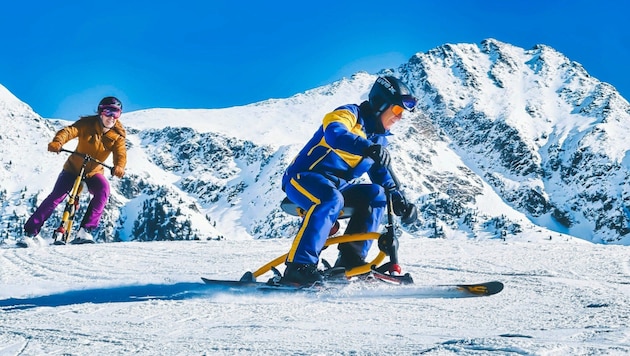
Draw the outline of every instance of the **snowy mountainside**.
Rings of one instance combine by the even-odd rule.
[[[280,211],[279,202],[283,197],[279,184],[282,170],[296,153],[284,144],[304,141],[318,125],[307,117],[309,112],[321,111],[321,117],[326,112],[324,107],[342,105],[348,97],[357,102],[371,85],[372,78],[365,74],[363,82],[343,80],[332,85],[311,90],[284,100],[275,99],[242,107],[216,110],[187,110],[155,109],[123,114],[121,119],[128,130],[128,164],[124,179],[111,178],[112,194],[96,235],[103,240],[157,240],[208,239],[288,236],[283,230],[296,227],[297,222]],[[0,219],[8,228],[0,240],[21,236],[21,227],[35,207],[51,189],[66,157],[64,153],[57,155],[46,152],[46,146],[57,130],[72,121],[45,121],[21,102],[2,113],[12,117],[16,111],[22,113],[19,120],[13,120],[15,136],[10,140],[2,138],[0,145],[7,153],[1,159],[5,167],[22,156],[33,157],[15,173],[7,172],[2,177],[3,201]],[[44,227],[41,236],[51,236],[60,219],[54,214]],[[17,175],[24,175],[24,186],[11,187]],[[78,216],[84,212],[88,200],[84,194]],[[8,92],[9,99],[7,105],[20,102]],[[43,124],[47,125],[40,132],[32,129]],[[302,125],[309,125],[308,134],[302,131]],[[11,148],[24,147],[22,153]],[[252,140],[236,138],[239,134]],[[66,147],[73,148],[72,140]],[[45,173],[34,177],[35,172]]]
[[[51,122],[40,117],[27,105],[19,100],[4,87],[0,85],[0,120],[3,125],[3,131],[0,136],[0,221],[6,228],[0,231],[0,241],[12,236],[21,231],[21,225],[17,229],[17,225],[26,221],[24,217],[32,212],[32,207],[38,199],[40,190],[53,187],[49,181],[57,176],[64,161],[61,157],[50,156],[44,159],[43,154],[46,150],[50,134],[54,130]]]
[[[210,132],[228,137],[235,137],[247,139],[258,145],[270,145],[275,146],[294,143],[302,144],[309,139],[320,123],[320,118],[333,108],[345,104],[365,100],[373,82],[373,77],[365,74],[355,75],[351,80],[344,79],[325,86],[306,91],[285,99],[272,99],[244,106],[221,109],[155,109],[143,110],[125,114],[125,122],[137,130],[162,129],[170,127],[187,127],[199,132]]]
[[[521,231],[548,229],[571,234],[590,241],[630,244],[628,237],[630,194],[627,182],[630,169],[629,146],[622,138],[630,133],[628,104],[612,87],[589,76],[583,68],[547,46],[537,46],[527,51],[492,39],[478,44],[445,45],[412,57],[408,63],[384,72],[403,76],[421,100],[421,109],[405,117],[395,128],[391,148],[395,168],[409,198],[420,207],[419,221],[403,228],[411,235],[452,238],[517,238]],[[360,72],[349,78],[284,99],[273,99],[245,106],[222,109],[154,109],[124,113],[121,119],[128,130],[129,164],[124,179],[111,178],[113,192],[98,237],[125,240],[227,239],[293,237],[298,225],[297,219],[280,212],[279,203],[284,196],[279,184],[282,171],[319,125],[324,114],[339,105],[364,100],[376,76]],[[15,237],[31,209],[49,192],[65,157],[45,152],[47,143],[63,122],[44,121],[24,104],[0,97],[0,116],[12,119],[14,137],[0,139],[0,164],[10,166],[22,156],[30,159],[18,168],[0,172],[3,198],[0,221],[10,227],[8,236]],[[56,224],[53,217],[42,234],[47,237]],[[25,184],[14,185],[15,177]]]
[[[539,45],[527,50],[494,40],[485,40],[479,46],[467,44],[445,45],[425,53],[419,53],[398,70],[413,84],[422,101],[422,110],[452,141],[453,147],[469,168],[492,186],[507,203],[525,214],[535,223],[591,241],[624,241],[627,245],[630,228],[630,143],[625,139],[630,132],[630,105],[613,87],[588,75],[585,69],[548,46]]]

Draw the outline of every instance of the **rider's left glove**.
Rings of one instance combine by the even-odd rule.
[[[114,166],[111,170],[111,174],[119,178],[122,178],[125,172],[123,167],[119,166]]]
[[[59,142],[55,141],[48,143],[48,148],[47,148],[49,152],[59,153],[61,150],[62,144]]]
[[[401,217],[401,222],[405,224],[410,224],[417,220],[417,209],[415,205],[411,203],[408,203],[401,191],[397,190],[392,193],[392,205],[394,214]]]

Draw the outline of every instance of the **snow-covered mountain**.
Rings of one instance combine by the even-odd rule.
[[[417,222],[403,228],[415,236],[455,238],[518,238],[524,230],[549,230],[549,236],[565,233],[591,241],[630,245],[630,143],[624,138],[630,136],[630,105],[611,86],[588,75],[585,69],[550,47],[540,45],[528,50],[490,39],[477,44],[447,44],[412,57],[408,62],[377,74],[394,74],[406,80],[421,100],[420,110],[408,115],[394,129],[391,149],[395,168],[408,196],[422,211]],[[342,104],[363,101],[377,75],[359,73],[349,78],[284,99],[273,99],[240,107],[196,110],[154,109],[124,113],[121,119],[128,130],[129,161],[124,179],[111,179],[113,192],[98,234],[100,238],[127,240],[293,238],[299,221],[281,212],[279,204],[284,195],[280,188],[281,172],[322,121],[323,114]],[[0,119],[6,125],[0,137],[0,220],[7,228],[0,237],[9,241],[20,234],[21,226],[35,206],[49,193],[66,157],[46,152],[46,146],[56,130],[72,121],[44,120],[0,85]],[[55,215],[47,224],[41,235],[48,238],[59,221]]]
[[[413,84],[423,100],[423,110],[448,138],[453,147],[469,168],[490,185],[509,205],[522,212],[536,224],[594,241],[614,242],[624,240],[627,244],[630,231],[630,144],[626,138],[630,130],[630,105],[613,87],[590,76],[583,67],[549,47],[541,45],[526,50],[493,40],[487,40],[478,45],[446,45],[416,56],[400,68],[400,72]]]

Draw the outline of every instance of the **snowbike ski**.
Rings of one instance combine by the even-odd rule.
[[[408,274],[401,276],[394,276],[374,270],[367,275],[352,279],[338,278],[326,279],[322,282],[318,282],[312,285],[296,285],[283,283],[278,272],[274,269],[275,276],[266,282],[256,281],[251,272],[247,272],[240,280],[220,280],[201,277],[204,283],[213,287],[222,288],[231,293],[250,293],[254,292],[273,293],[313,293],[334,295],[344,297],[401,297],[424,298],[460,298],[490,296],[501,292],[504,287],[503,283],[496,281],[469,284],[415,285]]]

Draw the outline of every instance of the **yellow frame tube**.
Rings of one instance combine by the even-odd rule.
[[[378,240],[382,233],[371,232],[373,233],[364,233],[344,235],[333,237],[326,240],[325,246],[349,242],[373,240]],[[361,266],[356,267],[346,271],[346,277],[350,277],[367,273],[371,270],[372,266],[380,264],[385,259],[386,254],[380,250],[378,254],[372,261]],[[280,256],[274,259],[253,272],[254,279],[269,271],[274,267],[279,265],[285,261],[288,253]]]

